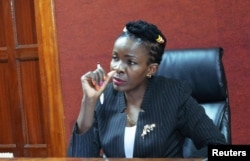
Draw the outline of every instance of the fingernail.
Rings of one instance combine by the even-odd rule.
[[[97,64],[97,68],[101,68],[101,66],[99,62]]]
[[[99,84],[100,88],[102,86],[104,82],[102,80]]]

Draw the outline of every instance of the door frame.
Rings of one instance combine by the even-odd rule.
[[[47,124],[48,129],[47,133],[48,137],[48,156],[55,157],[66,157],[66,144],[64,115],[64,111],[62,97],[62,93],[60,73],[59,56],[58,51],[57,40],[57,36],[55,20],[54,0],[34,0],[35,13],[36,27],[37,31],[38,47],[38,51],[40,74],[41,78],[42,94],[42,98],[44,110],[47,120],[46,124]]]

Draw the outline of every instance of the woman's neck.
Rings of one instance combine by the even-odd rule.
[[[125,93],[126,103],[126,109],[125,111],[127,115],[127,121],[126,126],[134,126],[137,122],[139,117],[139,113],[143,111],[141,108],[141,106],[145,92],[147,87],[147,83],[144,83],[146,84],[140,86],[134,90],[129,92],[123,92]]]
[[[127,108],[138,108],[140,109],[143,98],[148,84],[148,82],[145,83],[132,91],[130,91],[124,92],[126,100]]]

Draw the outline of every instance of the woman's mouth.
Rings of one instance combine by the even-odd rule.
[[[113,77],[113,83],[116,85],[121,86],[119,85],[123,85],[127,82],[119,78]]]

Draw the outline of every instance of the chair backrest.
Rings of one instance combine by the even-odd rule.
[[[164,52],[163,58],[158,70],[157,75],[165,76],[165,77],[183,80],[187,81],[192,89],[192,95],[204,108],[208,116],[213,120],[215,125],[219,128],[224,135],[228,143],[231,143],[230,113],[227,84],[226,78],[222,61],[223,52],[223,48],[198,48],[196,49],[190,49],[168,50]],[[183,153],[184,157],[203,157],[201,150],[197,150],[191,140],[187,138],[184,145],[183,149]]]

